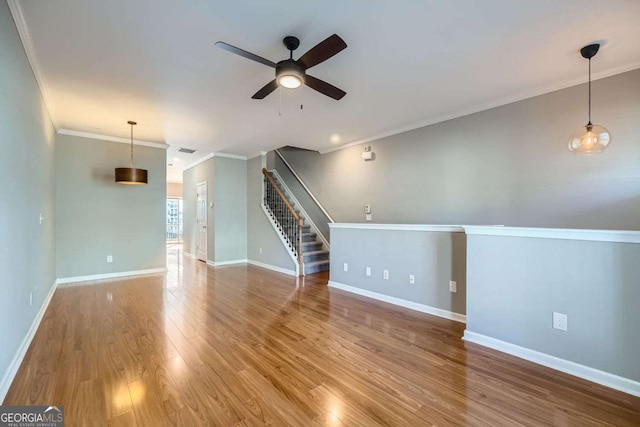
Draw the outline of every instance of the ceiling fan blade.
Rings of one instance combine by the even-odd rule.
[[[263,99],[268,95],[278,88],[278,84],[276,80],[274,79],[262,88],[252,96],[252,99]]]
[[[219,41],[214,44],[218,47],[248,59],[255,61],[273,68],[277,65],[273,62],[264,58],[244,50],[221,41]]]
[[[312,48],[299,58],[298,62],[304,65],[306,69],[310,68],[332,57],[347,47],[347,45],[342,38],[335,34],[332,35]]]
[[[346,94],[344,91],[326,82],[306,74],[304,83],[309,87],[319,92],[336,100],[342,99]]]

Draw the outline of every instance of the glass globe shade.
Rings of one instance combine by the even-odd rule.
[[[286,88],[291,88],[291,89],[300,87],[302,83],[301,79],[297,76],[295,75],[291,75],[285,74],[287,75],[281,75],[278,79],[278,83],[282,86]]]
[[[569,139],[568,143],[568,147],[571,152],[575,154],[586,154],[586,155],[603,152],[610,143],[611,139],[609,131],[605,128],[599,125],[591,124],[587,124],[573,133]]]

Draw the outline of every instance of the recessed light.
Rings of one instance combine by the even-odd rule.
[[[180,159],[176,157],[177,158],[172,159],[175,161],[173,162],[179,162],[180,160]]]
[[[332,134],[330,137],[330,141],[333,143],[338,143],[342,140],[341,139],[340,135],[336,134]]]

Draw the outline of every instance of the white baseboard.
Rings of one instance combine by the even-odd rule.
[[[295,271],[276,266],[259,262],[254,260],[247,260],[247,263],[252,265],[271,270],[292,276],[296,277],[298,275]]]
[[[463,340],[477,344],[503,352],[562,372],[620,391],[636,396],[640,397],[640,382],[609,373],[544,353],[510,343],[481,334],[465,330]]]
[[[52,285],[26,336],[25,336],[0,383],[0,403],[3,402],[31,343],[37,331],[47,309],[57,287],[57,281],[52,284]]]
[[[466,323],[466,315],[461,314],[414,302],[390,296],[367,290],[355,287],[332,281],[329,281],[328,286],[331,287],[371,298],[417,311],[441,317],[462,323]]]
[[[70,277],[64,278],[60,278],[55,282],[59,285],[62,285],[72,283],[101,280],[124,277],[142,275],[165,273],[167,272],[167,268],[154,268],[156,269],[151,269],[110,273],[81,276]]]
[[[235,260],[215,262],[208,260],[207,259],[206,264],[211,266],[214,267],[229,266],[230,265],[245,264],[247,263],[247,259],[239,259]]]

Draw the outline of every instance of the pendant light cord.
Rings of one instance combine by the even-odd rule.
[[[589,70],[588,91],[588,125],[591,125],[591,74],[591,58],[589,58]]]

